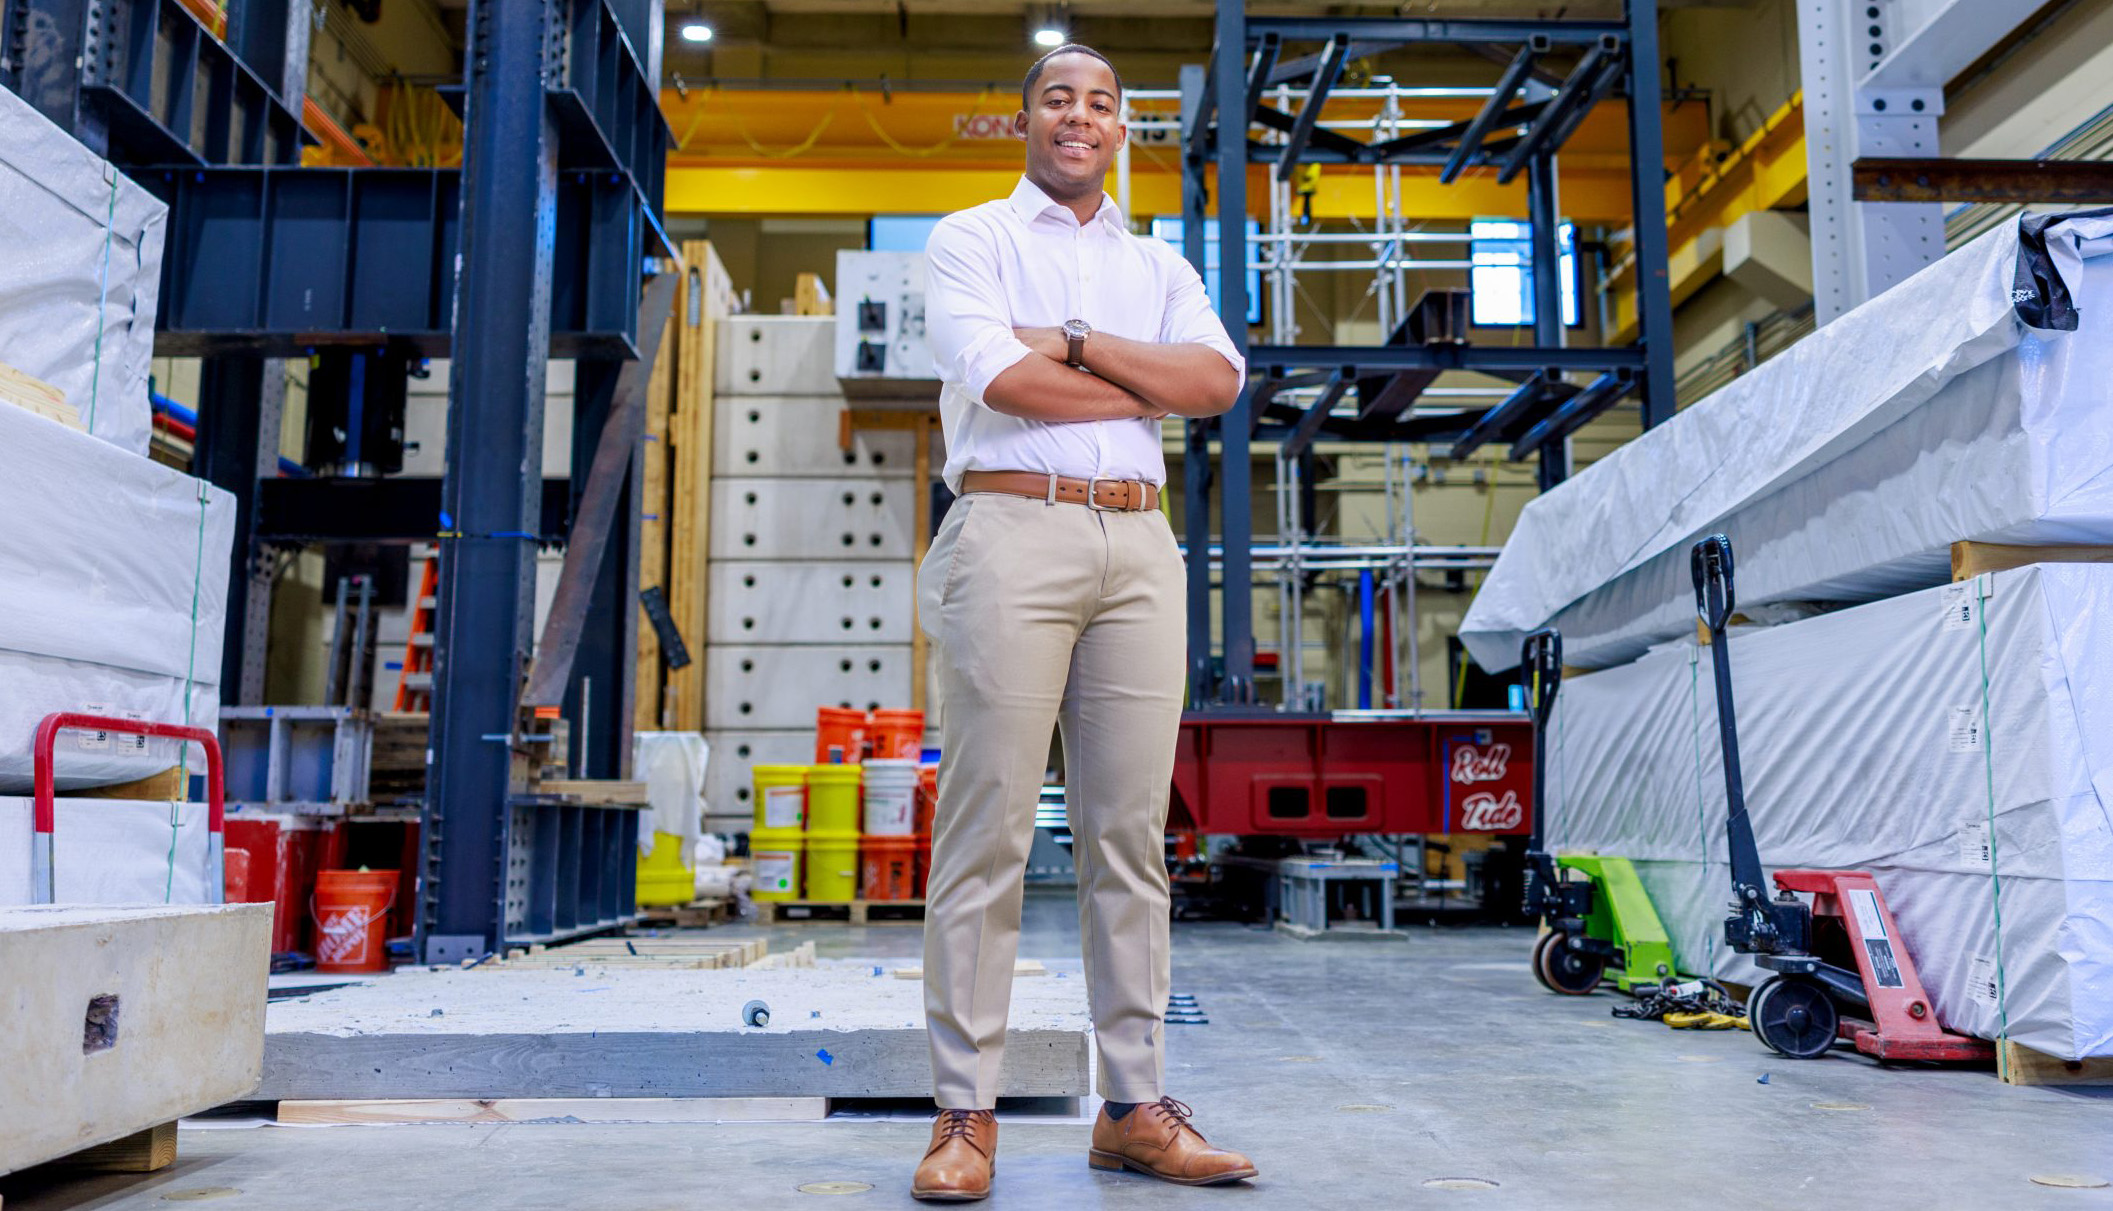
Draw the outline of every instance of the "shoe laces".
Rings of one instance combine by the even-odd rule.
[[[1186,1104],[1170,1097],[1163,1097],[1153,1104],[1167,1116],[1177,1128],[1194,1129],[1190,1122],[1193,1112]]]
[[[976,1122],[980,1119],[991,1115],[991,1111],[954,1109],[939,1111],[940,1129],[939,1142],[958,1137],[974,1145],[973,1133]]]

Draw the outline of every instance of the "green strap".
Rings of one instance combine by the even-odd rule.
[[[183,723],[190,726],[193,687],[195,682],[196,646],[202,579],[204,533],[210,489],[206,481],[197,482],[198,518],[193,590],[191,604],[188,661],[183,693]],[[179,798],[171,801],[170,812],[171,835],[165,884],[165,903],[171,902],[173,895],[173,875],[182,796],[187,794],[189,740],[180,741],[178,766]]]
[[[112,241],[114,236],[114,217],[118,191],[118,175],[113,167],[110,172],[110,190],[100,273],[96,332],[91,383],[91,397],[86,426],[90,434],[94,432],[99,392],[101,349],[105,327],[105,310],[107,303],[107,284]]]
[[[1986,604],[1991,594],[1992,576],[1985,573],[1975,578],[1976,613],[1979,624],[1979,649],[1982,696],[1982,743],[1986,781],[1989,860],[1991,871],[1991,907],[1995,933],[1996,989],[1999,1014],[1999,1042],[2008,1040],[2007,979],[2004,966],[2002,929],[2000,911],[2000,885],[1993,758],[1991,694],[1988,666]],[[1999,1079],[2007,1079],[2007,1061],[2000,1046],[1998,1052]]]

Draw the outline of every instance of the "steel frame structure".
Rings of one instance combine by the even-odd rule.
[[[529,793],[524,773],[543,753],[519,725],[520,691],[530,652],[534,546],[570,537],[579,520],[586,456],[602,444],[610,417],[638,418],[620,403],[624,363],[639,356],[640,298],[646,279],[673,266],[659,217],[668,129],[658,107],[661,0],[472,0],[465,85],[443,92],[465,116],[465,167],[452,171],[299,169],[311,9],[306,0],[227,0],[224,40],[207,30],[179,0],[0,0],[0,81],[171,204],[158,352],[203,357],[195,469],[238,500],[223,682],[235,702],[261,704],[274,543],[354,539],[441,542],[440,610],[417,941],[422,958],[441,961],[619,924],[633,915],[633,817]],[[277,479],[284,359],[324,345],[355,351],[351,363],[403,365],[405,351],[453,356],[444,479]],[[593,741],[569,762],[589,777],[620,777],[628,760],[633,627],[638,471],[635,456],[617,491],[633,524],[608,527],[565,699]],[[578,361],[574,466],[541,476],[542,390],[552,351]]]
[[[1568,475],[1568,436],[1631,392],[1639,394],[1646,428],[1671,418],[1674,402],[1655,0],[1628,0],[1622,21],[1468,21],[1327,17],[1248,17],[1240,0],[1219,0],[1211,65],[1181,73],[1185,256],[1202,272],[1209,201],[1220,216],[1246,216],[1249,165],[1267,165],[1275,189],[1306,164],[1372,165],[1385,215],[1391,177],[1402,164],[1435,167],[1445,183],[1471,168],[1492,169],[1500,182],[1526,175],[1532,229],[1530,267],[1536,289],[1533,346],[1475,347],[1394,295],[1388,341],[1378,347],[1248,343],[1245,275],[1230,269],[1250,263],[1243,222],[1219,225],[1219,314],[1248,359],[1250,381],[1229,414],[1186,424],[1185,529],[1191,551],[1209,546],[1214,437],[1223,555],[1219,586],[1222,639],[1212,656],[1211,564],[1197,559],[1188,567],[1191,704],[1239,706],[1256,702],[1252,593],[1251,445],[1256,440],[1284,442],[1296,460],[1316,438],[1370,442],[1446,442],[1457,459],[1492,441],[1506,442],[1513,460],[1537,454],[1544,490]],[[1640,336],[1634,347],[1564,348],[1558,292],[1556,155],[1591,107],[1618,89],[1628,100]],[[1440,42],[1515,48],[1482,107],[1470,121],[1405,133],[1376,121],[1372,140],[1357,139],[1326,120],[1325,107],[1351,59],[1400,47]],[[1518,385],[1495,407],[1418,416],[1415,398],[1445,370],[1480,370]],[[1557,49],[1577,53],[1559,87],[1550,90],[1533,79],[1537,66]],[[1394,256],[1382,249],[1375,268],[1387,273]],[[1291,402],[1293,393],[1318,388],[1309,401]],[[1295,112],[1270,104],[1299,98]]]

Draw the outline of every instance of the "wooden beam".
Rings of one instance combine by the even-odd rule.
[[[1960,541],[1951,545],[1952,578],[1954,582],[1967,580],[1984,573],[2001,571],[2037,563],[2113,563],[2113,546],[2065,545],[2010,545]]]
[[[642,474],[642,504],[639,583],[642,590],[667,587],[671,504],[670,407],[677,357],[676,315],[672,311],[664,323],[662,338],[648,387]],[[665,673],[658,633],[649,622],[638,626],[635,649],[637,666],[633,716],[634,732],[661,729],[661,704]],[[678,311],[683,301],[679,296],[676,304]]]
[[[708,241],[685,241],[682,251],[687,270],[675,314],[679,347],[669,427],[669,446],[674,468],[669,518],[670,547],[668,581],[670,613],[691,655],[691,664],[667,674],[661,712],[663,728],[701,732],[704,718],[703,678],[707,632],[707,561],[709,557],[713,395],[717,320],[731,313],[731,282]]]
[[[1998,1040],[1999,1075],[2006,1084],[2018,1085],[2113,1085],[2113,1057],[2097,1057],[2078,1060],[2065,1060],[2042,1053],[2009,1040]]]

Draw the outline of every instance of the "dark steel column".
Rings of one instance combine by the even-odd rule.
[[[1643,426],[1647,429],[1670,419],[1675,412],[1673,327],[1668,274],[1668,235],[1666,227],[1661,104],[1656,0],[1628,0],[1629,46],[1628,106],[1631,148],[1634,243],[1637,272],[1639,339],[1646,352],[1645,372],[1641,388]]]
[[[236,507],[233,555],[230,565],[220,677],[221,701],[252,706],[262,703],[269,617],[270,555],[255,541],[260,479],[276,473],[280,420],[285,388],[283,362],[242,354],[203,359],[197,408],[199,423],[193,458],[194,473],[235,496]]]
[[[1190,705],[1200,705],[1215,697],[1214,650],[1211,620],[1210,511],[1211,468],[1209,438],[1211,422],[1204,420],[1185,421],[1183,534],[1187,553],[1187,614]],[[1200,144],[1189,136],[1199,117],[1208,82],[1202,65],[1183,65],[1179,74],[1183,119],[1183,255],[1201,277],[1206,265],[1207,158],[1202,154]]]
[[[642,491],[637,444],[634,440],[631,468],[625,479],[618,509],[597,570],[566,691],[563,714],[571,723],[571,767],[589,779],[618,779],[628,774],[636,658],[638,538]],[[583,359],[577,362],[571,472],[575,516],[613,401],[624,362]]]
[[[1245,269],[1248,251],[1244,237],[1247,212],[1246,24],[1243,0],[1218,0],[1213,88],[1218,119],[1216,154],[1220,254],[1219,313],[1233,342],[1243,353],[1247,347]],[[1252,419],[1246,393],[1239,404],[1220,419],[1220,497],[1223,558],[1221,605],[1225,686],[1222,699],[1252,702],[1255,647],[1252,622],[1252,523],[1250,445]]]
[[[554,249],[556,140],[545,98],[545,82],[559,25],[550,0],[470,0],[460,254],[454,312],[441,567],[425,828],[427,856],[418,941],[427,962],[449,962],[496,948],[502,940],[517,701],[531,646],[534,538],[539,508],[543,414]]]
[[[1527,172],[1534,343],[1539,348],[1555,348],[1565,344],[1561,313],[1561,280],[1559,254],[1560,208],[1555,156],[1539,153],[1530,159]],[[1570,470],[1567,438],[1557,438],[1544,444],[1537,453],[1537,486],[1544,492],[1566,479]]]

